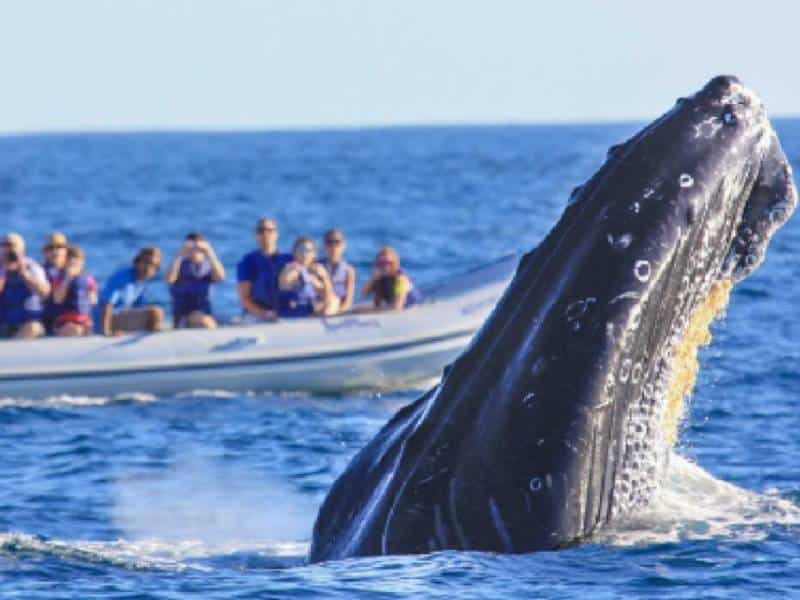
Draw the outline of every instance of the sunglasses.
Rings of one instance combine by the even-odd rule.
[[[277,228],[271,227],[259,227],[255,230],[257,234],[262,234],[268,232],[277,232]]]
[[[339,246],[343,244],[344,240],[340,239],[327,239],[325,243],[329,246]]]
[[[45,251],[52,251],[58,249],[64,249],[68,247],[64,245],[46,245],[44,248]]]

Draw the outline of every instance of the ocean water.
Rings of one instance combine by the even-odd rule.
[[[701,353],[702,372],[661,494],[652,509],[565,551],[524,555],[446,552],[423,556],[373,558],[309,565],[304,561],[316,509],[337,474],[395,410],[417,397],[421,390],[336,397],[258,392],[241,395],[215,389],[213,379],[199,382],[198,389],[166,398],[132,393],[116,397],[63,396],[56,388],[48,399],[0,398],[0,598],[202,598],[607,597],[681,598],[800,597],[800,217],[776,235],[762,269],[735,289],[726,319],[714,326],[715,343]],[[129,259],[138,245],[158,244],[170,259],[186,232],[199,229],[211,239],[232,276],[237,258],[252,247],[253,221],[264,214],[279,219],[284,248],[301,232],[318,236],[330,225],[342,226],[349,238],[349,257],[364,272],[379,244],[395,244],[409,273],[422,283],[536,244],[560,216],[572,187],[587,178],[603,161],[606,148],[637,130],[636,124],[587,126],[438,128],[280,133],[62,135],[0,138],[0,209],[2,228],[23,232],[34,256],[49,230],[61,229],[87,251],[89,268],[100,280]],[[800,121],[780,121],[775,124],[796,171],[800,173]],[[216,290],[215,310],[235,313],[234,284],[228,281]]]

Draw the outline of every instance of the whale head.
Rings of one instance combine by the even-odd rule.
[[[727,304],[730,288],[760,265],[772,236],[794,210],[797,198],[789,166],[759,98],[733,76],[716,78],[625,142],[611,148],[600,170],[573,193],[565,212],[543,241],[520,260],[515,276],[493,312],[464,353],[446,371],[440,385],[394,417],[356,457],[332,489],[318,516],[311,551],[311,560],[368,554],[425,552],[444,548],[519,552],[557,548],[588,536],[603,524],[645,507],[654,496],[697,369],[697,347],[709,340],[708,324]]]

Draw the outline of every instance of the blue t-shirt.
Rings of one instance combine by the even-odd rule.
[[[276,253],[267,257],[261,250],[256,250],[245,255],[237,265],[237,282],[248,281],[252,284],[250,296],[252,301],[265,310],[278,310],[278,281],[280,273],[284,266],[292,260],[292,255],[284,253]]]
[[[211,264],[206,258],[200,264],[194,264],[186,258],[182,258],[177,279],[170,287],[173,305],[173,314],[178,321],[183,317],[194,311],[201,311],[207,314],[211,314],[210,287],[213,282]]]
[[[3,323],[14,325],[20,325],[25,322],[42,318],[43,302],[41,297],[30,289],[24,282],[18,271],[6,272],[0,267],[0,278],[5,279],[5,284],[0,292],[0,315]],[[26,257],[24,267],[28,274],[40,282],[47,282],[47,276],[43,268],[33,259]]]
[[[136,281],[135,269],[131,267],[125,267],[112,274],[101,291],[98,305],[111,304],[114,309],[127,309],[162,303],[152,297],[152,287],[156,277],[143,281]]]

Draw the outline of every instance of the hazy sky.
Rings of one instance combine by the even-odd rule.
[[[425,123],[577,121],[646,118],[662,113],[677,97],[694,91],[715,73],[736,73],[761,94],[772,114],[800,113],[800,85],[793,60],[800,5],[786,1],[731,2],[699,0],[639,1],[369,0],[0,0],[0,131],[168,128],[257,128]]]

